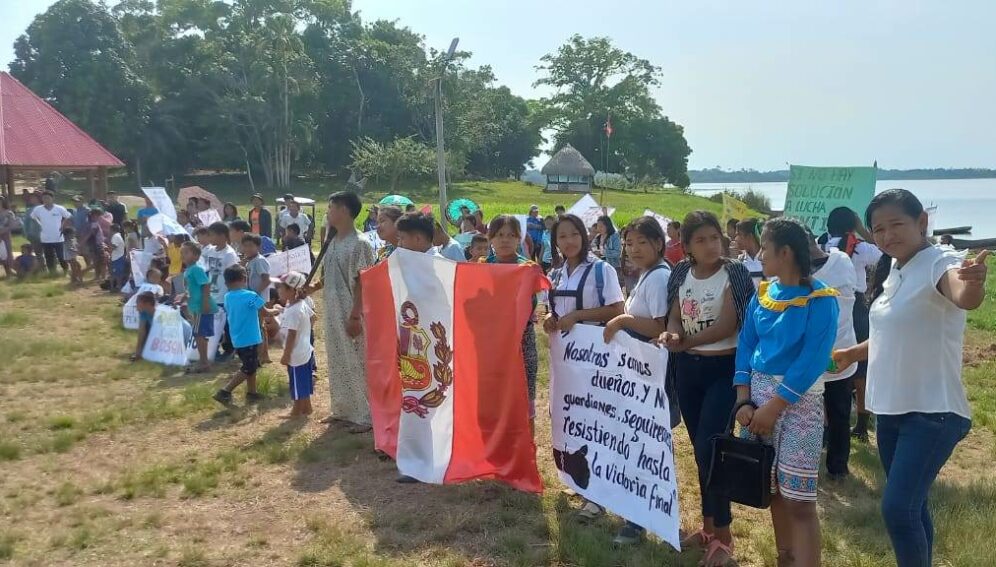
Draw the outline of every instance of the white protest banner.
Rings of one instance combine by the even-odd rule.
[[[585,194],[566,211],[566,214],[573,214],[580,217],[589,210],[593,208],[598,208],[598,202],[589,194]]]
[[[553,333],[550,340],[550,360],[551,368],[550,401],[553,452],[560,479],[582,496],[655,533],[674,547],[680,549],[679,527],[680,519],[668,400],[664,387],[667,351],[633,338],[623,332],[617,333],[610,344],[604,343],[602,327],[575,325],[569,334]]]
[[[156,235],[170,236],[175,235],[188,235],[187,231],[178,223],[164,214],[160,213],[147,218],[147,226],[151,234]]]
[[[524,244],[527,233],[528,220],[528,215],[514,215],[520,224],[520,229],[521,237],[520,239]]]
[[[668,226],[672,221],[671,219],[663,216],[649,209],[645,209],[643,216],[650,216],[656,219],[661,228],[664,233],[665,237],[665,242],[669,241],[670,239],[667,234],[667,230]]]
[[[177,217],[175,207],[165,188],[161,187],[142,187],[142,191],[150,200],[158,211],[171,219],[175,221]]]
[[[204,226],[209,226],[216,222],[221,222],[221,217],[217,210],[213,209],[209,209],[197,213],[198,218],[200,219]]]
[[[122,311],[122,324],[125,329],[132,330],[137,330],[139,327],[139,314],[137,308],[137,294],[133,294],[124,305]]]
[[[147,252],[140,250],[134,250],[130,253],[132,276],[135,288],[145,283],[145,276],[149,269],[153,255]]]
[[[187,345],[184,334],[183,321],[179,309],[158,305],[156,311],[153,322],[142,353],[142,359],[167,365],[182,366],[187,363]]]
[[[270,268],[270,277],[279,277],[291,271],[297,271],[304,274],[309,274],[312,268],[310,249],[306,244],[293,249],[273,254],[267,257]]]

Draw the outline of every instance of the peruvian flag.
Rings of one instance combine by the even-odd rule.
[[[521,345],[523,333],[531,315],[531,297],[550,285],[536,265],[458,263],[436,256],[398,249],[387,260],[361,274],[363,306],[366,327],[368,390],[376,448],[394,457],[401,473],[428,483],[446,484],[486,478],[497,479],[523,491],[542,492],[542,484],[534,457],[536,452],[529,421],[529,403]]]
[[[611,121],[611,115],[609,114],[606,121],[604,125],[604,131],[607,138],[611,138],[614,131]]]

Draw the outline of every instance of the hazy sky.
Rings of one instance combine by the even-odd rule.
[[[860,165],[877,160],[882,168],[996,166],[996,36],[991,27],[996,18],[996,2],[989,0],[934,1],[902,0],[838,0],[833,2],[670,0],[353,0],[365,19],[396,19],[425,36],[428,45],[444,49],[454,35],[461,38],[460,48],[474,53],[471,65],[491,64],[500,80],[521,96],[539,96],[532,86],[539,57],[558,48],[572,33],[610,36],[616,44],[663,67],[663,85],[656,94],[666,114],[684,126],[692,149],[691,167],[783,169],[786,162],[816,165]],[[36,14],[49,6],[52,0],[0,0],[0,64],[12,60],[12,43]]]

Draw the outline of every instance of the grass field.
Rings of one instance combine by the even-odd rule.
[[[289,407],[283,370],[270,365],[261,372],[261,388],[269,400],[250,410],[221,411],[209,398],[231,365],[208,377],[190,377],[156,365],[126,362],[135,337],[120,328],[120,302],[93,286],[69,291],[62,280],[0,285],[0,561],[16,565],[160,565],[437,566],[541,565],[628,566],[695,565],[699,558],[694,552],[679,555],[654,538],[632,549],[614,549],[610,541],[621,520],[610,516],[592,525],[581,525],[571,513],[579,504],[561,492],[549,451],[550,424],[538,420],[539,465],[547,490],[540,496],[521,494],[489,481],[457,486],[399,485],[393,464],[376,459],[369,434],[357,436],[313,422],[293,425],[278,419]],[[996,344],[996,274],[991,275],[987,304],[972,314],[966,343],[965,380],[975,412],[973,431],[955,452],[934,492],[937,561],[951,566],[991,565],[991,538],[996,526]],[[852,455],[853,478],[839,484],[821,483],[820,501],[825,564],[882,567],[894,564],[878,509],[883,477],[873,444],[855,446]],[[739,564],[749,566],[772,565],[776,554],[768,514],[736,506],[734,526]],[[684,430],[675,435],[683,526],[690,529],[699,521],[693,460]],[[661,200],[660,212],[682,214],[702,200],[681,195],[622,196],[613,205],[636,214]],[[532,200],[544,205],[559,201],[546,195],[522,198],[520,189],[487,186],[494,199],[480,202],[522,211]],[[319,417],[329,408],[323,347],[318,348],[320,369],[314,400]],[[548,369],[544,355],[539,381],[547,383]],[[548,400],[540,387],[540,416]]]

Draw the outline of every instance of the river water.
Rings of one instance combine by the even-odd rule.
[[[919,180],[877,181],[876,192],[894,188],[902,188],[912,191],[926,207],[934,205],[938,206],[934,228],[944,228],[969,225],[973,226],[971,238],[996,238],[996,179],[962,179],[958,180]],[[768,183],[697,183],[691,185],[691,190],[698,195],[708,196],[725,189],[736,191],[752,189],[769,196],[773,210],[783,210],[787,189],[787,182],[772,182]]]

